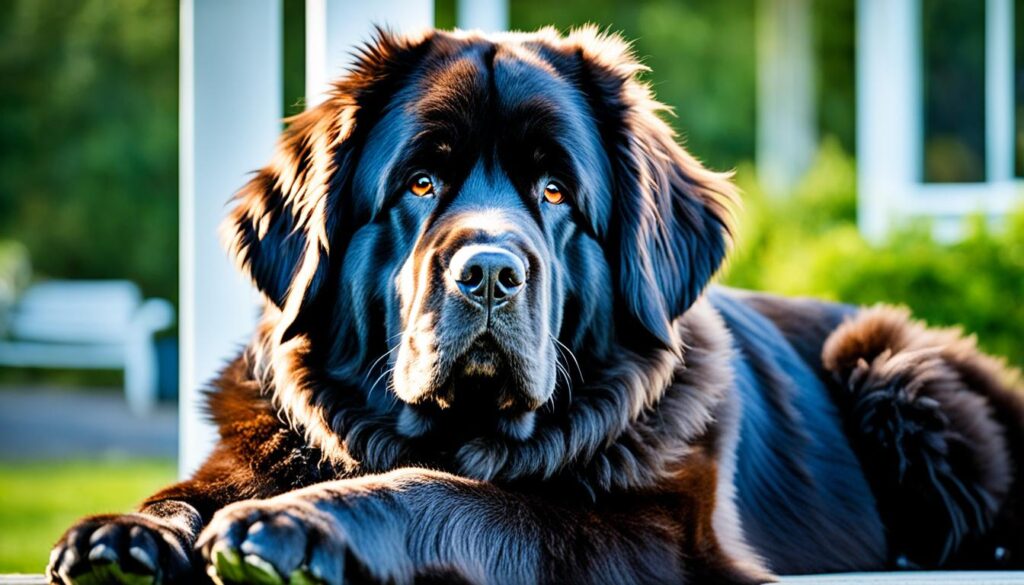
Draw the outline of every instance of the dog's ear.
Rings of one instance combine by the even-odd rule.
[[[222,237],[238,266],[251,277],[254,283],[270,302],[283,310],[292,296],[314,296],[322,279],[329,250],[328,223],[335,215],[331,199],[332,175],[346,172],[335,163],[345,159],[346,141],[353,127],[351,114],[343,121],[344,109],[328,101],[289,120],[271,163],[259,171],[234,197],[236,204],[221,226]]]
[[[654,99],[647,85],[636,78],[645,68],[636,61],[629,46],[618,36],[599,33],[596,29],[587,28],[572,32],[567,40],[575,45],[584,63],[584,88],[597,119],[611,161],[614,183],[612,194],[614,211],[608,233],[610,258],[617,281],[617,293],[630,314],[649,332],[668,347],[679,347],[673,322],[697,300],[724,260],[730,237],[731,207],[737,196],[729,175],[709,171],[676,143],[674,131],[658,116],[666,108]]]
[[[283,312],[287,324],[291,327],[303,308],[315,300],[327,278],[331,256],[338,257],[343,250],[331,249],[343,215],[358,143],[391,94],[396,79],[416,58],[410,53],[419,52],[428,38],[400,38],[378,29],[376,38],[361,51],[352,70],[336,84],[333,91],[323,103],[288,120],[271,163],[259,171],[234,197],[236,204],[221,226],[222,239],[236,262],[268,300]]]
[[[727,202],[732,199],[734,190],[729,177],[707,170],[676,143],[669,127],[652,112],[631,112],[627,124],[632,148],[620,155],[625,159],[616,172],[616,203],[618,224],[613,232],[619,243],[619,292],[630,311],[648,331],[670,347],[676,347],[678,342],[672,322],[689,308],[702,293],[723,262],[729,245],[730,210]]]

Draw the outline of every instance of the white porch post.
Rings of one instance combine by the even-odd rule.
[[[226,205],[231,195],[246,182],[249,173],[269,161],[281,124],[281,77],[282,29],[280,0],[181,0],[180,85],[180,335],[181,353],[179,471],[183,476],[194,470],[207,455],[217,435],[201,413],[201,390],[249,338],[257,313],[257,297],[254,289],[231,263],[217,236],[217,226],[226,213]]]
[[[758,177],[766,191],[773,195],[787,195],[811,164],[818,142],[813,70],[813,44],[810,0],[761,0],[757,5],[757,70],[758,76],[756,156]]]
[[[857,6],[857,43],[856,47],[858,222],[861,233],[870,240],[877,241],[884,236],[893,212],[899,210],[900,202],[921,178],[922,122],[921,118],[920,7],[919,0],[859,0]]]
[[[495,32],[508,30],[509,10],[508,0],[457,0],[456,4],[457,14],[457,27],[464,30],[480,29],[485,32]]]
[[[433,25],[434,0],[380,0],[356,2],[349,0],[306,0],[306,97],[308,106],[316,105],[323,100],[331,82],[342,74],[346,65],[351,64],[353,53],[359,44],[371,39],[374,24],[399,32],[413,32]]]
[[[986,69],[985,73],[986,87],[986,137],[987,181],[995,184],[998,189],[1008,191],[1003,196],[1012,197],[1014,186],[1014,59],[1014,0],[986,0]]]

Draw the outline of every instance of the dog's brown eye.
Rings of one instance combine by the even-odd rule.
[[[413,177],[409,185],[409,191],[418,197],[425,197],[434,194],[434,183],[432,178],[428,175],[424,173],[420,173]]]
[[[560,187],[555,182],[549,182],[544,189],[544,196],[546,201],[551,204],[561,204],[564,200],[564,196]]]

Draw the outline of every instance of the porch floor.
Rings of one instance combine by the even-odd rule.
[[[960,585],[964,584],[979,585],[1024,585],[1024,571],[1016,572],[911,572],[889,573],[856,573],[825,575],[812,575],[783,577],[780,583],[792,585]],[[42,575],[0,575],[0,585],[47,585],[46,581]]]

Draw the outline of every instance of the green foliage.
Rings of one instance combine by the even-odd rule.
[[[737,177],[745,192],[736,251],[723,276],[726,284],[793,295],[806,295],[859,304],[884,302],[907,305],[919,317],[934,325],[963,325],[966,331],[977,334],[982,347],[1024,366],[1024,302],[1024,209],[1010,216],[1000,228],[992,228],[981,218],[966,219],[964,239],[950,245],[937,242],[926,222],[909,225],[895,231],[881,245],[873,245],[863,239],[855,227],[855,173],[853,160],[832,140],[826,140],[812,169],[790,198],[770,199],[759,190],[748,167],[741,168]]]
[[[609,0],[569,0],[555,3],[545,0],[516,0],[511,11],[511,27],[527,31],[551,24],[562,30],[590,23],[595,23],[634,41],[635,50],[651,71],[647,76],[661,101],[673,108],[676,117],[671,120],[690,150],[715,168],[732,168],[738,161],[752,158],[754,149],[755,91],[754,0],[721,0],[714,2],[655,0],[628,2]]]
[[[0,94],[0,235],[23,242],[31,252],[33,267],[43,275],[82,278],[129,278],[139,283],[148,294],[177,297],[177,2],[173,0],[13,0],[0,9],[0,71],[5,89]]]
[[[6,319],[7,313],[20,292],[27,286],[31,275],[31,269],[27,251],[21,244],[14,242],[0,241],[0,338],[4,335],[7,326]]]
[[[86,515],[104,512],[128,512],[144,498],[173,480],[176,472],[173,460],[121,460],[21,462],[0,462],[0,574],[14,572],[41,573],[46,564],[49,551],[59,536],[76,520]]]
[[[647,76],[660,100],[673,109],[676,115],[671,121],[690,150],[713,168],[727,169],[754,158],[756,94],[756,21],[759,3],[755,0],[639,0],[635,1],[611,0],[516,0],[511,6],[511,28],[518,30],[529,30],[552,24],[561,30],[592,23],[631,39],[637,53],[651,70]],[[831,0],[814,3],[812,18],[819,125],[823,133],[838,136],[845,149],[854,148],[854,0]],[[438,24],[445,27],[454,21],[449,0],[438,3]]]
[[[10,241],[0,241],[0,304],[13,301],[17,294],[28,285],[31,274],[31,267],[28,252],[21,243]]]

